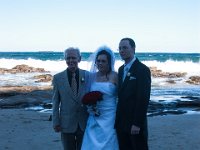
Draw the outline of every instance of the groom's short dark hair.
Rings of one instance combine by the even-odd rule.
[[[135,48],[136,46],[136,45],[133,39],[127,37],[127,38],[120,39],[122,40],[120,41],[127,40],[128,40],[130,45],[131,45],[132,48]]]

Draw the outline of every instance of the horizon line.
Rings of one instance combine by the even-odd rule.
[[[134,53],[178,53],[193,54],[200,54],[200,52],[174,52],[168,51],[170,52],[162,51],[158,52],[154,51],[149,52],[151,51],[137,51]],[[49,53],[55,52],[56,54],[56,52],[61,53],[65,52],[63,51],[0,51],[0,53],[5,53],[20,52],[25,52],[23,53],[30,52],[35,52],[35,53],[39,52],[46,53],[44,52]],[[82,53],[92,53],[94,52],[88,51],[79,51]],[[117,51],[112,51],[115,53],[120,53]]]

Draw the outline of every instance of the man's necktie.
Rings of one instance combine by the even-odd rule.
[[[71,86],[74,97],[78,96],[77,95],[77,88],[76,75],[77,74],[73,73],[72,74]]]
[[[129,69],[127,68],[129,67],[124,67],[124,69],[123,80],[123,82],[127,74]]]

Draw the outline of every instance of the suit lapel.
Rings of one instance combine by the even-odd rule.
[[[123,83],[123,80],[121,86],[120,91],[124,89],[127,85],[129,82],[130,76],[135,76],[135,72],[137,72],[135,70],[137,66],[138,62],[138,59],[136,58],[135,62],[132,64],[128,72],[129,76],[128,74],[125,78]],[[122,72],[122,75],[121,75],[123,79],[123,70]]]
[[[68,75],[67,74],[67,70],[65,70],[63,74],[63,76],[61,80],[62,85],[63,83],[63,88],[66,89],[66,93],[69,93],[70,96],[73,97],[73,93],[70,86],[69,81]]]
[[[84,75],[85,72],[83,70],[79,69],[79,82],[78,80],[79,84],[78,91],[77,98],[79,98],[81,94],[81,93],[83,90],[84,86],[83,85],[85,84],[82,84],[83,80],[85,80],[85,73]]]
[[[119,80],[118,78],[119,82],[119,89],[121,89],[123,82],[123,75],[124,65],[120,67],[119,70]]]

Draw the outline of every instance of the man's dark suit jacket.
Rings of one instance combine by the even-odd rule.
[[[147,131],[147,110],[150,97],[151,83],[151,74],[149,68],[143,64],[136,58],[136,59],[132,65],[123,82],[123,73],[124,65],[119,68],[118,72],[119,80],[118,103],[116,115],[115,128],[119,131],[124,132],[130,134],[132,125],[135,125],[139,127],[143,133]]]

